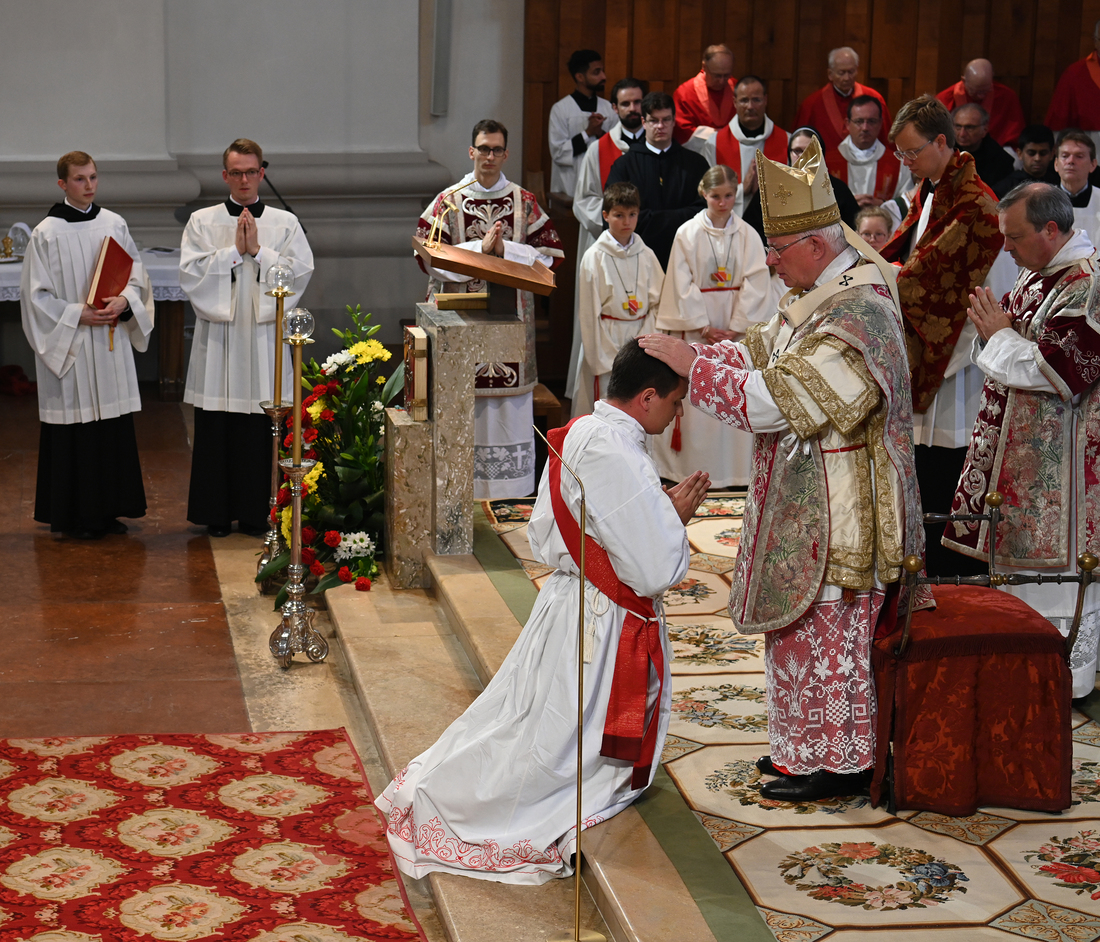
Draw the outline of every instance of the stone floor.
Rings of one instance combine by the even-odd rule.
[[[300,730],[345,727],[361,756],[372,788],[378,792],[387,782],[338,643],[323,664],[311,664],[300,654],[288,672],[279,669],[267,648],[267,638],[279,622],[270,598],[258,596],[254,580],[259,541],[236,533],[216,541],[185,520],[190,459],[188,407],[158,401],[147,391],[135,421],[149,507],[146,517],[129,522],[130,533],[87,542],[65,538],[33,520],[39,429],[35,397],[0,399],[7,432],[0,456],[0,485],[9,498],[0,503],[0,557],[8,574],[7,645],[0,663],[0,737],[156,732],[237,732],[249,730]],[[446,940],[426,886],[409,884],[410,899],[430,942]],[[322,634],[332,637],[332,623],[322,610],[314,622]],[[109,482],[110,469],[89,469]]]

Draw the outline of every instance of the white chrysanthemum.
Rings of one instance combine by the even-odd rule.
[[[322,365],[322,372],[326,375],[332,375],[340,368],[348,363],[353,362],[355,358],[346,350],[341,350],[334,353],[327,358]]]
[[[372,411],[377,415],[383,412],[384,407],[381,401],[375,399],[371,404]]]
[[[335,561],[340,562],[358,558],[372,556],[375,551],[375,544],[368,534],[362,531],[343,533],[340,544],[336,548],[334,554]]]

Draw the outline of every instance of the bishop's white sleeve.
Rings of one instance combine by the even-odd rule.
[[[725,341],[713,346],[693,345],[698,353],[689,373],[689,399],[693,406],[727,424],[744,431],[756,433],[789,431],[791,425],[769,390],[762,372],[749,367],[751,360],[747,347],[740,343]]]
[[[191,303],[197,317],[212,322],[230,322],[233,316],[231,300],[233,261],[240,258],[232,241],[227,247],[215,245],[207,228],[197,222],[194,214],[185,227],[181,243],[180,284]]]
[[[64,376],[75,363],[80,317],[84,306],[83,302],[70,303],[61,299],[52,277],[46,247],[36,234],[32,236],[25,253],[21,281],[21,314],[23,329],[32,348],[50,371],[59,378]]]
[[[976,357],[975,362],[989,378],[1013,388],[1059,394],[1059,392],[1041,370],[1042,359],[1037,343],[1028,340],[1011,328],[1004,328],[993,334]]]

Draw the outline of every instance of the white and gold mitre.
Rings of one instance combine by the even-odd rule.
[[[794,166],[790,167],[775,162],[764,156],[760,148],[755,153],[764,231],[768,237],[796,234],[838,223],[841,219],[834,195],[828,171],[818,141],[814,138]]]

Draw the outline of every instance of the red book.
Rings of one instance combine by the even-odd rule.
[[[133,265],[133,259],[123,247],[111,236],[106,236],[103,241],[92,276],[86,303],[100,311],[104,306],[104,298],[119,296],[128,283]]]

